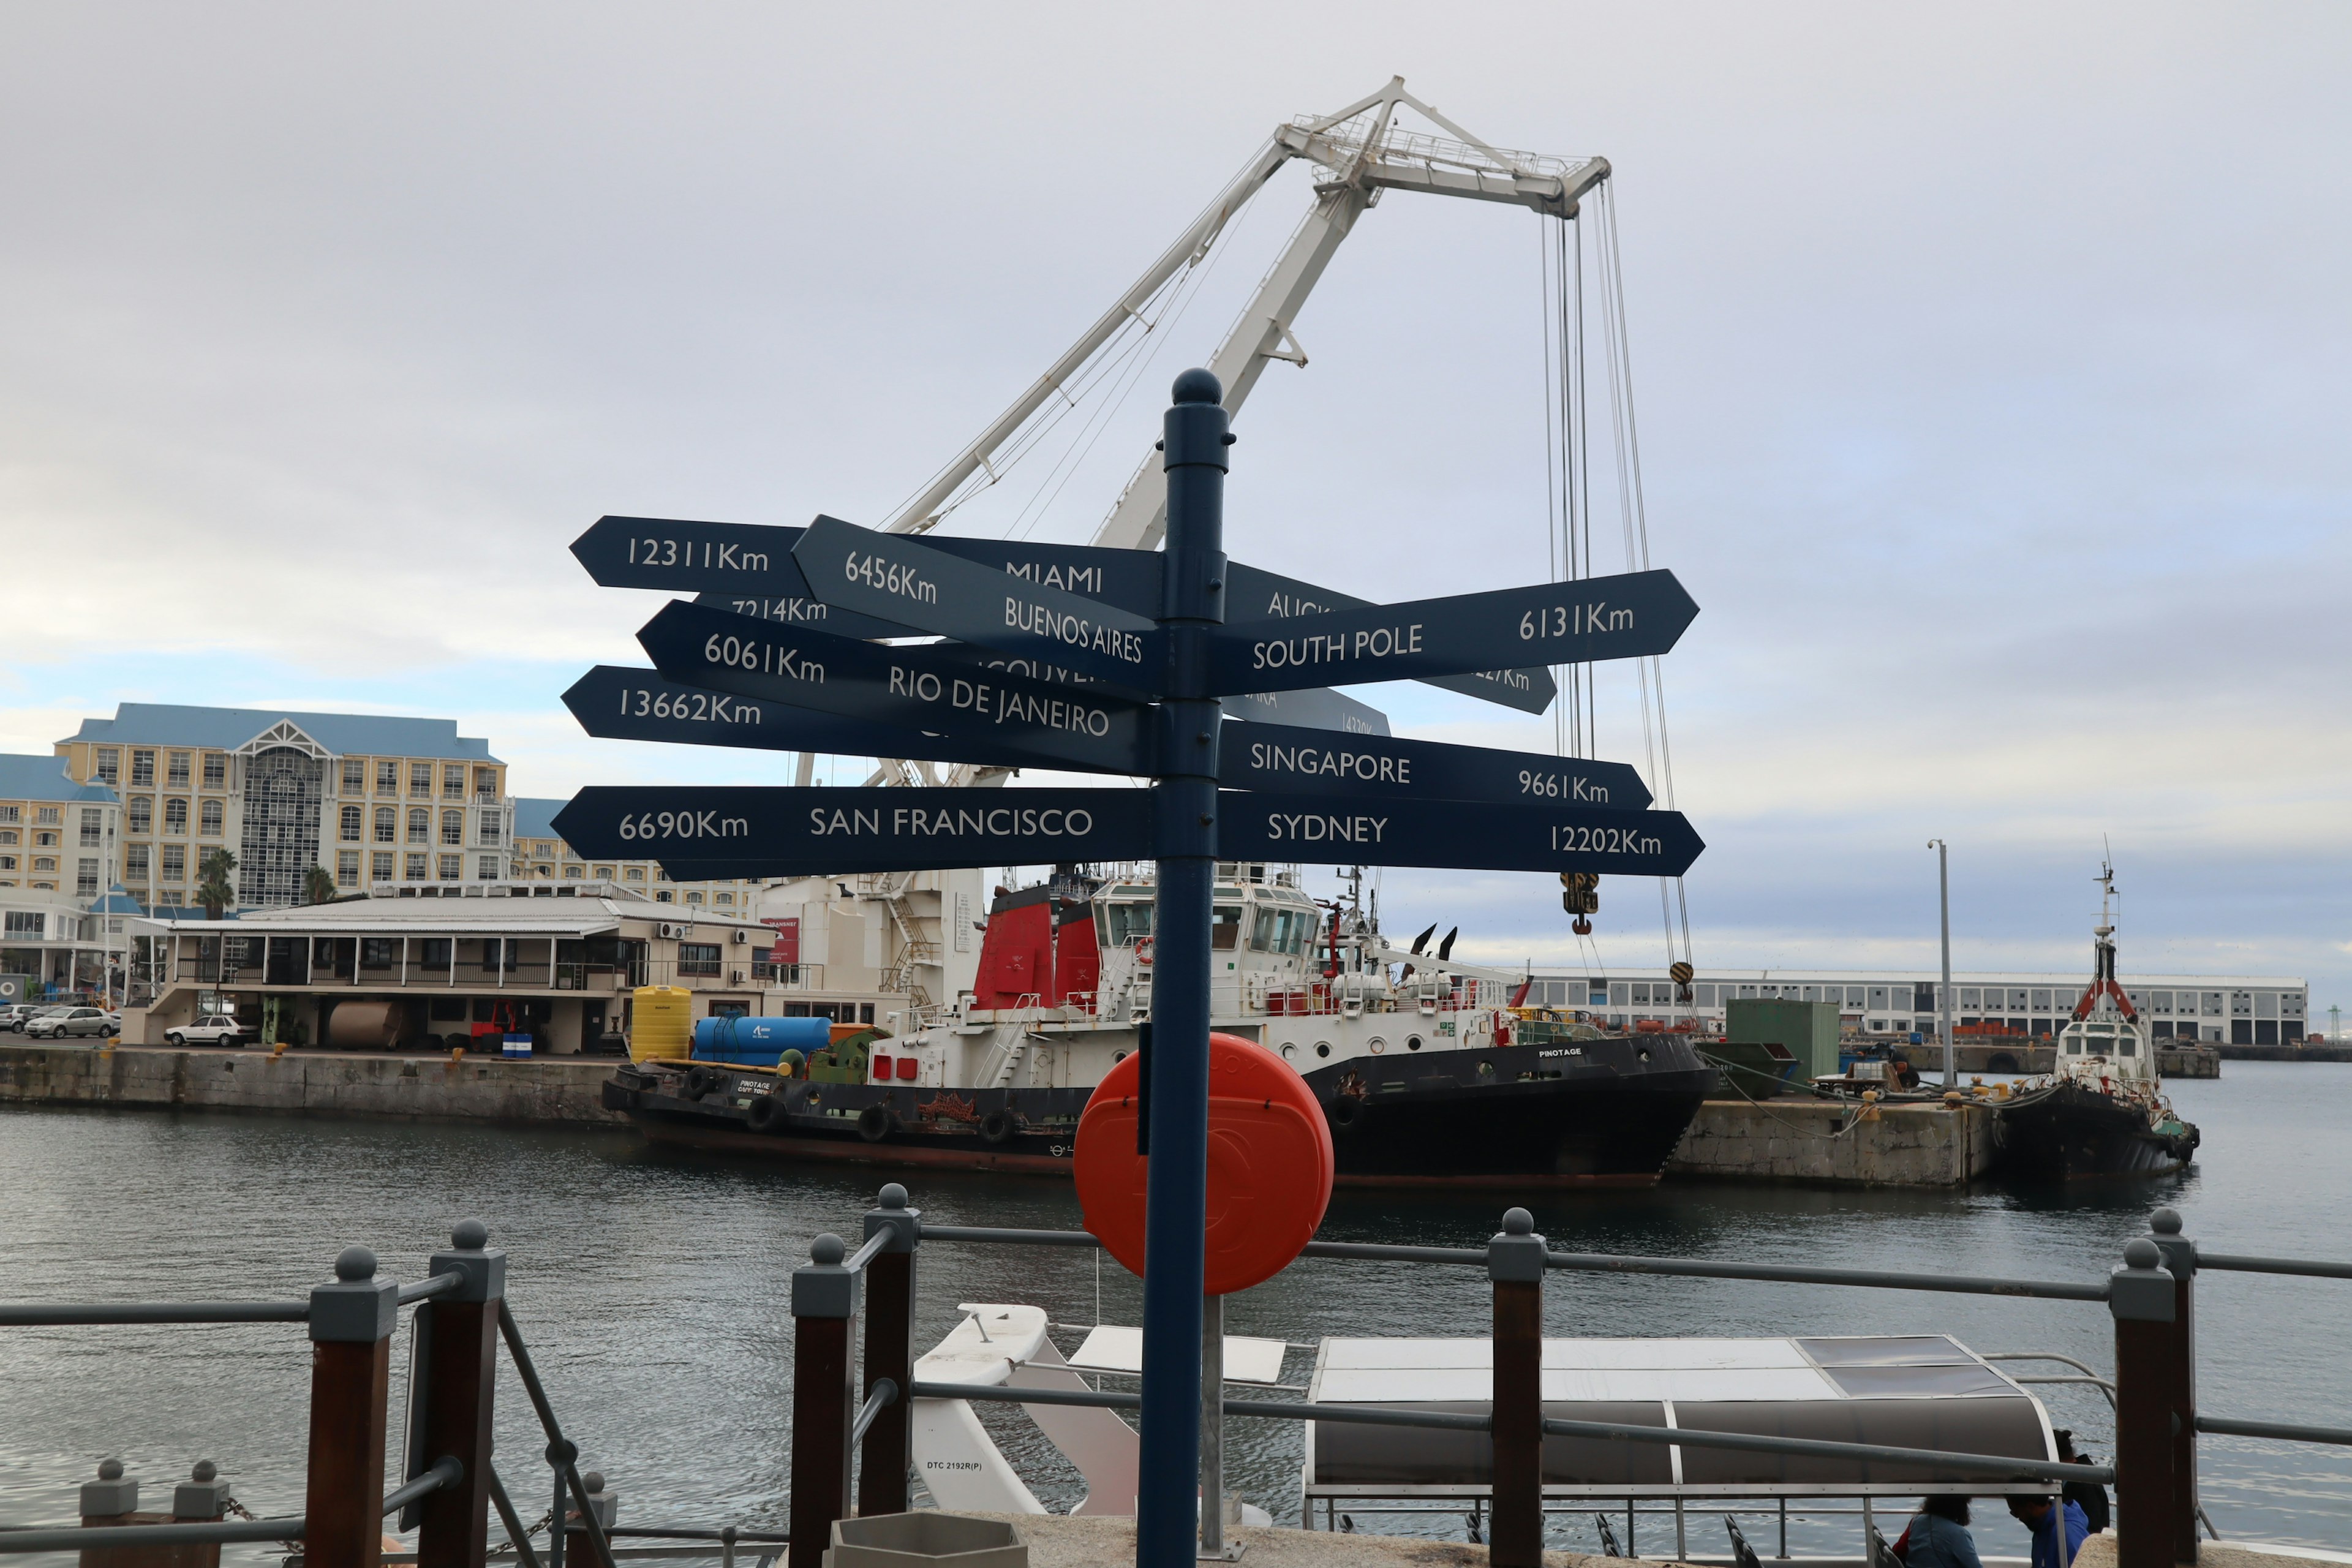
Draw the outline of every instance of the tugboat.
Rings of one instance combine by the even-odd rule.
[[[1321,907],[1299,889],[1296,869],[1231,862],[1220,865],[1213,902],[1213,1027],[1255,1040],[1293,1065],[1313,1089],[1333,1132],[1339,1183],[1360,1185],[1652,1186],[1716,1078],[1685,1035],[1609,1033],[1575,1016],[1523,1007],[1527,979],[1452,961],[1452,933],[1434,954],[1388,946],[1357,891]],[[1045,884],[995,894],[973,987],[945,1007],[910,1007],[891,1017],[894,1037],[848,1042],[768,1071],[709,1062],[645,1060],[618,1069],[603,1096],[656,1141],[775,1156],[1068,1175],[1078,1119],[1099,1079],[1138,1046],[1150,1019],[1155,889],[1148,873],[1094,879],[1066,867]]]
[[[2158,1175],[2185,1169],[2201,1141],[2198,1127],[2180,1119],[2160,1090],[2152,1034],[2116,977],[2112,864],[2102,864],[2102,914],[2095,931],[2094,975],[2060,1035],[2055,1068],[2047,1078],[2021,1084],[2000,1106],[1996,1171],[2010,1177],[2038,1182],[2108,1175]]]

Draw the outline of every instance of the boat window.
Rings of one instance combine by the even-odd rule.
[[[1285,924],[1279,951],[1288,955],[1297,956],[1300,954],[1315,924],[1311,912],[1304,910],[1292,910],[1284,912]]]
[[[1286,912],[1261,906],[1254,910],[1249,943],[1251,951],[1268,952],[1277,948]]]
[[[1242,911],[1238,905],[1216,905],[1213,910],[1212,946],[1214,951],[1231,951],[1236,947],[1240,934]]]
[[[1152,933],[1155,904],[1150,901],[1108,902],[1102,907],[1107,910],[1106,941],[1108,947],[1131,946],[1138,937],[1149,936]]]
[[[2081,1055],[2084,1051],[2084,1037],[2079,1032],[2070,1031],[2065,1035],[2065,1049],[2068,1054]]]
[[[2128,1031],[2120,1033],[2118,1055],[2126,1058],[2137,1057],[2137,1037]]]

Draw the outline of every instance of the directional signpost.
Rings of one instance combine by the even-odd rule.
[[[639,634],[659,673],[599,666],[564,696],[591,734],[1150,777],[1152,787],[967,790],[619,787],[585,789],[556,816],[556,828],[585,855],[656,858],[673,877],[774,876],[1153,858],[1159,862],[1149,1108],[1139,1563],[1170,1568],[1193,1562],[1201,1385],[1212,879],[1216,860],[1308,860],[1550,872],[1680,876],[1705,847],[1679,813],[1654,811],[1639,775],[1622,764],[1396,739],[1378,713],[1328,687],[1411,678],[1536,712],[1555,694],[1545,666],[1664,654],[1697,613],[1670,572],[1658,571],[1378,606],[1229,562],[1222,552],[1223,489],[1232,439],[1216,378],[1196,370],[1179,377],[1162,442],[1169,495],[1164,554],[880,534],[825,517],[806,530],[606,517],[572,546],[599,583],[699,593],[703,602],[669,604]],[[949,639],[914,647],[865,640],[920,636]]]

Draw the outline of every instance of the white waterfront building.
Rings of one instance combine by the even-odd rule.
[[[1677,1003],[1675,986],[1664,970],[1612,970],[1606,973],[1538,967],[1528,1004],[1586,1009],[1618,1026],[1693,1019],[1720,1028],[1727,1001],[1738,997],[1835,1002],[1846,1027],[1867,1035],[1935,1032],[1940,974],[1932,971],[1790,970],[1709,970],[1695,979],[1689,1004]],[[2119,978],[2158,1037],[2254,1045],[2291,1043],[2304,1038],[2308,1013],[2307,984],[2298,975],[2121,974]],[[1999,1021],[2013,1031],[2035,1036],[2056,1033],[2088,984],[2084,973],[1954,972],[1955,1025],[1972,1026]]]

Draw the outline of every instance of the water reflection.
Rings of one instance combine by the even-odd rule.
[[[349,1241],[367,1241],[395,1277],[414,1279],[457,1217],[479,1215],[511,1256],[513,1305],[584,1463],[609,1474],[629,1522],[679,1521],[781,1528],[790,1428],[788,1276],[819,1230],[853,1230],[878,1179],[870,1174],[655,1152],[627,1135],[156,1113],[13,1110],[0,1114],[0,1188],[10,1195],[1,1254],[9,1300],[298,1297]],[[2231,1063],[2228,1079],[2172,1086],[2182,1111],[2206,1127],[2204,1156],[2187,1178],[2040,1193],[1853,1192],[1737,1184],[1670,1185],[1644,1194],[1543,1194],[1528,1205],[1555,1247],[1577,1250],[1729,1256],[1948,1272],[2095,1279],[2160,1198],[2183,1207],[2191,1233],[2236,1251],[2329,1256],[2352,1250],[2337,1225],[2352,1171],[2333,1123],[2352,1068]],[[256,1513],[299,1511],[308,1360],[299,1327],[10,1330],[0,1425],[0,1523],[62,1521],[100,1458],[119,1454],[145,1479],[150,1505],[199,1458],[215,1458]],[[2104,1309],[2078,1304],[1626,1276],[1567,1275],[1549,1281],[1546,1321],[1552,1334],[1949,1332],[1979,1350],[2049,1350],[2110,1365],[2112,1335]],[[2352,1286],[2222,1274],[2200,1286],[2200,1373],[2208,1409],[2254,1417],[2343,1424],[2352,1381],[2337,1348],[2352,1334]],[[1402,1265],[1307,1264],[1228,1303],[1230,1331],[1308,1342],[1325,1334],[1483,1334],[1489,1305],[1480,1273]],[[962,1302],[1031,1301],[1062,1324],[1139,1321],[1138,1282],[1090,1253],[932,1244],[922,1253],[921,1336],[945,1334]],[[2352,1548],[2352,1468],[2338,1452],[2207,1438],[2205,1502],[2224,1535]],[[1325,1237],[1473,1246],[1496,1226],[1502,1200],[1491,1195],[1340,1194]],[[941,1222],[1071,1226],[1079,1219],[1068,1188],[1029,1179],[932,1176],[914,1180],[917,1203]],[[1236,1421],[1228,1439],[1232,1483],[1280,1518],[1296,1519],[1299,1434],[1288,1424]],[[500,1466],[530,1518],[546,1507],[542,1443],[510,1378],[501,1390]],[[1074,1502],[1078,1482],[1014,1412],[984,1417],[1049,1504]],[[2097,1453],[2111,1453],[2111,1420],[2094,1391],[2053,1387],[2046,1402]],[[1997,1510],[1979,1510],[1987,1551],[2021,1552],[2022,1535]],[[1850,1543],[1852,1524],[1791,1531],[1799,1550]],[[1589,1521],[1556,1526],[1554,1544],[1591,1546]],[[1453,1518],[1379,1524],[1461,1537]],[[1721,1551],[1719,1522],[1694,1528],[1693,1551]],[[1303,1383],[1310,1358],[1297,1352],[1286,1375]]]

